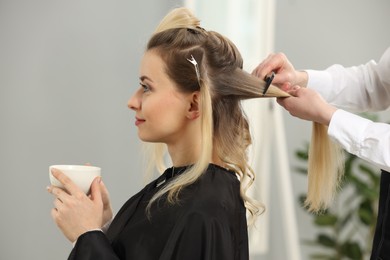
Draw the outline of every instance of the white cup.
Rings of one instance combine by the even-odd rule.
[[[51,170],[53,168],[60,170],[62,172],[72,180],[85,194],[89,194],[90,188],[92,182],[96,177],[101,176],[101,168],[93,166],[73,165],[53,165],[49,167],[49,171],[50,183],[54,186],[64,189],[64,186],[52,175]]]

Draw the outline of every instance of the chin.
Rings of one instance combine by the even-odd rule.
[[[161,141],[155,138],[151,138],[153,137],[143,135],[139,133],[138,132],[138,136],[141,141],[151,143],[157,143]]]

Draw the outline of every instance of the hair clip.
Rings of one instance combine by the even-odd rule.
[[[200,88],[200,74],[197,61],[195,59],[193,56],[194,55],[191,55],[191,59],[189,59],[187,58],[188,61],[194,65],[195,69],[198,82]]]
[[[196,28],[187,28],[187,31],[193,34],[202,34],[200,33],[205,32],[207,31],[203,28],[199,26],[194,27]]]
[[[199,34],[200,32],[196,30],[191,28],[187,28],[187,31],[193,34]]]
[[[273,78],[274,79],[275,74],[276,73],[272,72],[266,76],[265,79],[265,85],[262,95],[263,93],[263,97],[265,95],[272,82]]]
[[[203,27],[199,26],[196,26],[197,29],[199,29],[204,32],[206,31]]]

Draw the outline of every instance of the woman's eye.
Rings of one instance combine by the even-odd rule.
[[[140,83],[141,87],[143,88],[143,92],[147,92],[150,91],[150,87],[142,83]]]

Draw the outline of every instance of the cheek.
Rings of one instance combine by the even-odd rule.
[[[179,119],[178,117],[183,108],[178,106],[177,102],[172,101],[168,98],[164,99],[163,97],[158,99],[145,99],[142,105],[142,112],[145,119],[151,123],[156,124],[162,124],[168,121],[172,123],[175,119]]]
[[[164,142],[166,143],[175,139],[179,137],[182,132],[185,128],[186,121],[181,108],[175,105],[170,102],[159,102],[159,103],[149,107],[144,107],[143,114],[146,120],[146,124],[140,127],[138,133],[140,139],[147,142]]]

